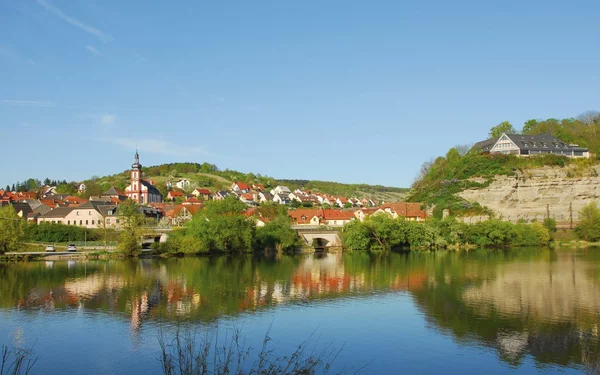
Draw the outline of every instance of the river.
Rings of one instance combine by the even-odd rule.
[[[360,374],[493,374],[582,373],[600,354],[600,249],[576,250],[519,249],[508,251],[490,251],[419,253],[394,253],[385,255],[339,254],[284,256],[279,258],[247,257],[74,261],[35,261],[0,265],[0,344],[31,347],[38,359],[33,370],[37,374],[160,374],[158,332],[176,327],[203,335],[206,330],[224,334],[237,327],[251,346],[258,347],[268,331],[273,351],[279,355],[291,353],[298,344],[312,336],[311,345],[341,349],[333,368],[350,374],[366,365]]]

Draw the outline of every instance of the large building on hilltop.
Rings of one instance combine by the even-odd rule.
[[[125,195],[130,199],[140,204],[157,203],[163,203],[163,197],[159,190],[150,182],[143,179],[142,176],[142,166],[139,161],[139,155],[136,150],[135,160],[130,173],[131,181],[129,186],[125,190]]]
[[[589,158],[590,154],[588,149],[574,144],[570,144],[559,139],[549,134],[530,135],[516,134],[508,134],[504,133],[499,137],[493,138],[476,143],[472,148],[479,149],[484,153],[495,154],[511,154],[525,157],[538,155],[549,154],[561,155],[572,158]]]

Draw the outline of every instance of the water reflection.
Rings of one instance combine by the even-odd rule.
[[[598,331],[600,311],[600,252],[588,251],[583,252],[522,250],[512,252],[433,253],[421,254],[416,253],[373,256],[365,254],[329,254],[322,256],[283,257],[276,259],[245,257],[194,258],[159,260],[36,262],[0,265],[0,308],[8,309],[53,311],[57,309],[75,308],[109,314],[128,320],[134,336],[148,320],[188,320],[213,321],[224,316],[273,308],[279,305],[302,304],[317,306],[322,301],[401,291],[410,294],[434,330],[450,334],[459,342],[472,343],[496,349],[501,359],[517,366],[530,354],[537,362],[572,366],[580,363],[590,347],[596,356],[600,341]]]

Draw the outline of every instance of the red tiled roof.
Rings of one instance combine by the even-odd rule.
[[[240,190],[249,190],[249,186],[246,184],[242,182],[236,182],[238,181],[234,182],[235,186],[236,184]]]
[[[181,191],[171,190],[173,191],[169,191],[168,195],[170,195],[172,197],[183,197],[184,195],[185,194]]]
[[[348,220],[356,218],[353,211],[343,211],[331,209],[324,209],[323,212],[323,216],[325,220]]]
[[[415,217],[426,218],[427,216],[426,211],[421,209],[422,203],[410,202],[400,202],[398,203],[389,203],[382,206],[382,208],[386,209],[390,208],[390,211],[396,212],[397,215],[403,217]]]
[[[297,209],[293,210],[288,210],[288,216],[292,219],[295,224],[308,224],[312,218],[316,216],[320,218],[323,216],[323,210],[319,209]]]
[[[195,189],[195,191],[199,194],[206,195],[210,195],[211,193],[211,191],[207,189]]]

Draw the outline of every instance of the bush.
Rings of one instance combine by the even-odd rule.
[[[72,226],[56,223],[42,223],[38,225],[34,223],[28,223],[25,227],[24,232],[24,236],[26,240],[34,242],[57,243],[61,243],[73,241],[98,241],[103,239],[103,235],[99,229],[89,229],[76,226]]]
[[[580,238],[587,241],[595,242],[600,240],[600,210],[595,202],[593,202],[583,207],[579,213],[580,223],[576,226],[575,231]]]

